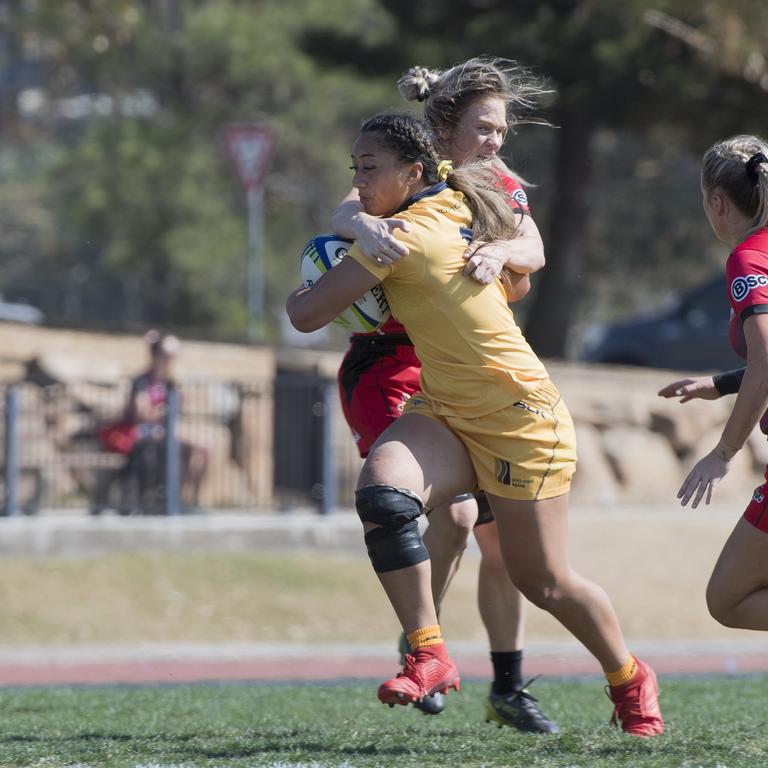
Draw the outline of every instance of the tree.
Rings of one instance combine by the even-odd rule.
[[[339,61],[337,51],[344,50],[365,74],[373,61],[386,67],[391,78],[413,63],[413,51],[418,50],[420,63],[445,68],[445,63],[484,53],[519,59],[549,78],[558,95],[548,114],[557,131],[553,151],[552,189],[545,238],[548,266],[536,280],[538,289],[527,319],[526,335],[541,356],[563,356],[568,333],[582,297],[590,292],[585,278],[590,272],[587,244],[592,213],[590,204],[596,160],[595,141],[601,130],[618,130],[646,137],[663,134],[664,141],[699,150],[703,133],[734,133],[765,122],[768,104],[751,99],[752,110],[747,122],[734,104],[754,92],[754,86],[702,58],[699,52],[683,41],[662,33],[645,16],[650,10],[680,15],[693,27],[711,25],[724,4],[688,2],[684,0],[635,0],[619,3],[603,0],[455,0],[448,15],[440,3],[380,0],[397,25],[397,32],[388,39],[370,44],[345,38],[326,27],[307,37],[308,48],[325,61]],[[743,20],[749,4],[744,0],[729,14]],[[613,172],[630,173],[621,164]],[[713,115],[712,103],[722,107]]]
[[[267,182],[267,289],[270,314],[263,331],[274,338],[285,295],[296,280],[298,255],[307,236],[327,228],[327,215],[344,189],[347,150],[360,107],[378,99],[377,89],[346,73],[320,73],[295,43],[305,24],[323,18],[349,30],[370,4],[351,0],[242,3],[235,0],[140,2],[133,0],[69,0],[61,3],[27,0],[26,31],[47,53],[43,86],[51,112],[80,108],[78,119],[50,118],[44,139],[56,147],[56,159],[47,178],[47,197],[56,222],[55,242],[36,271],[36,280],[42,285],[47,275],[59,277],[59,292],[40,293],[55,319],[116,327],[168,324],[202,335],[243,339],[247,322],[245,307],[245,214],[236,182],[220,143],[221,128],[229,122],[270,121],[279,135],[277,155]],[[79,287],[80,316],[70,316],[61,286],[70,273]]]

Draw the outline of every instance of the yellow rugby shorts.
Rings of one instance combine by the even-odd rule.
[[[539,500],[557,497],[568,491],[576,467],[576,443],[574,426],[570,414],[554,384],[545,378],[532,393],[504,409],[482,417],[466,418],[448,413],[437,414],[429,397],[423,391],[416,394],[406,403],[405,412],[424,415],[446,424],[462,441],[469,454],[477,476],[479,489],[500,497],[521,500]]]

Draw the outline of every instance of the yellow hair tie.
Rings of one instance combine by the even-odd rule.
[[[437,172],[438,178],[442,181],[446,181],[448,175],[452,172],[453,168],[452,161],[448,160],[443,160],[438,163],[437,168]]]

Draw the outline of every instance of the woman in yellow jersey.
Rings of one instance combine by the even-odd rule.
[[[403,672],[379,686],[381,702],[404,704],[459,685],[458,672],[443,644],[430,587],[430,562],[416,523],[425,506],[445,502],[469,488],[485,490],[497,522],[502,550],[512,580],[533,603],[550,612],[586,646],[606,672],[615,715],[627,733],[647,737],[664,731],[654,671],[628,653],[615,613],[605,592],[570,569],[567,547],[568,492],[575,465],[575,438],[570,416],[553,384],[516,325],[500,281],[485,285],[464,279],[465,230],[471,225],[478,239],[492,241],[514,236],[515,218],[496,174],[480,164],[454,169],[437,158],[431,134],[424,124],[409,115],[385,114],[366,120],[353,148],[354,185],[368,214],[401,217],[409,229],[396,234],[409,248],[409,257],[387,266],[375,266],[353,246],[342,263],[322,276],[311,288],[300,288],[289,296],[286,309],[296,329],[307,333],[323,326],[380,281],[394,313],[405,326],[422,363],[422,391],[410,399],[405,412],[374,444],[359,477],[355,506],[363,523],[369,556],[413,650],[405,659]]]
[[[413,66],[397,82],[401,94],[406,100],[424,102],[425,121],[437,136],[436,150],[457,167],[470,162],[486,162],[493,168],[508,194],[508,201],[517,216],[516,238],[502,242],[483,243],[476,240],[468,246],[466,275],[483,283],[494,282],[506,264],[516,293],[507,295],[510,300],[521,298],[530,290],[529,274],[544,266],[543,244],[527,204],[527,197],[516,175],[497,157],[511,126],[523,122],[544,90],[542,84],[517,62],[478,56],[442,72]],[[558,733],[558,727],[543,711],[523,682],[523,659],[525,600],[510,580],[500,552],[497,526],[484,495],[466,493],[429,513],[429,524],[423,536],[432,566],[432,590],[438,612],[473,531],[479,547],[478,606],[489,640],[493,679],[485,704],[485,719],[527,732]],[[379,435],[400,415],[408,398],[419,390],[420,363],[404,327],[392,317],[374,333],[353,334],[339,371],[340,404],[363,459]],[[331,229],[339,235],[356,241],[364,255],[381,264],[390,264],[407,255],[407,247],[392,234],[395,229],[408,226],[403,219],[373,217],[364,211],[354,187],[331,217]],[[440,692],[415,704],[427,714],[439,713],[445,705]]]

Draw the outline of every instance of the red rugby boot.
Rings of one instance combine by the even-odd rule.
[[[635,659],[638,669],[633,679],[624,685],[613,687],[607,686],[606,691],[615,706],[610,723],[615,726],[620,722],[624,732],[634,736],[649,737],[664,733],[664,723],[658,702],[659,691],[656,676],[652,668],[639,660]]]
[[[404,669],[396,677],[384,682],[378,689],[378,697],[381,702],[393,706],[397,704],[406,705],[412,702],[419,702],[425,697],[438,692],[447,693],[449,688],[460,689],[460,683],[457,668],[442,646],[432,646],[404,654]],[[436,652],[436,648],[442,649]]]

